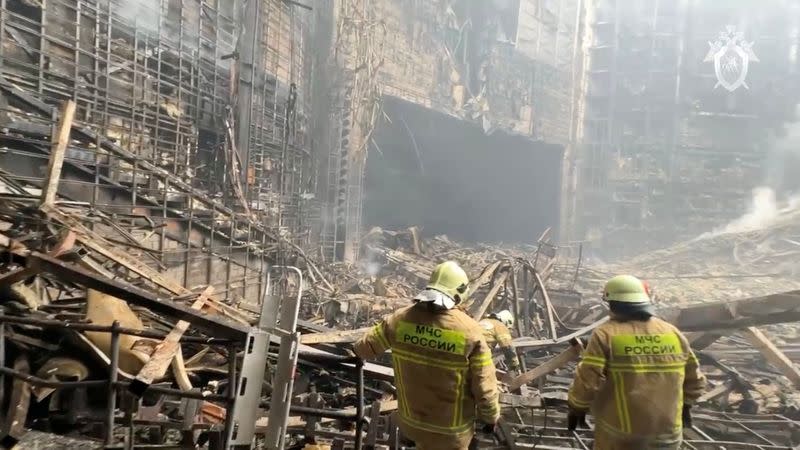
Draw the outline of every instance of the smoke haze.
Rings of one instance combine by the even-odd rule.
[[[783,215],[800,209],[800,179],[797,175],[800,171],[800,124],[792,123],[787,128],[784,135],[775,139],[769,150],[766,161],[764,178],[762,185],[753,189],[747,212],[742,216],[711,232],[702,234],[698,240],[723,234],[748,232],[766,228],[772,225]],[[800,112],[800,106],[797,107],[796,118]]]

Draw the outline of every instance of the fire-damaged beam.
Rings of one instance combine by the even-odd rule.
[[[173,328],[163,341],[156,346],[155,350],[148,361],[147,361],[131,384],[130,389],[136,395],[141,396],[154,381],[164,376],[176,355],[180,352],[180,341],[183,334],[187,331],[190,324],[186,321],[180,320]],[[213,286],[208,286],[192,304],[190,308],[200,311],[214,291]]]
[[[198,189],[185,182],[179,177],[121,147],[107,138],[86,127],[73,123],[71,132],[74,138],[97,144],[103,149],[111,153],[115,156],[134,166],[158,175],[168,181],[170,187],[194,197],[197,201],[218,212],[234,217],[238,217],[235,211],[216,199],[210,198]],[[43,115],[51,116],[53,110],[51,106],[11,83],[0,75],[0,90],[11,96],[16,100],[23,103]],[[281,240],[255,220],[251,225],[260,232],[264,233],[273,240]]]
[[[744,332],[745,337],[754,347],[760,351],[766,360],[776,368],[793,383],[796,387],[800,388],[800,369],[761,331],[755,327],[748,327]]]
[[[66,151],[69,143],[71,130],[76,108],[76,103],[69,99],[63,106],[59,115],[57,129],[57,133],[53,133],[52,138],[52,148],[48,166],[46,182],[43,186],[42,193],[42,203],[49,205],[54,204]]]
[[[159,298],[151,293],[130,284],[104,277],[35,251],[27,255],[27,265],[51,274],[65,281],[79,284],[118,298],[135,305],[147,308],[153,312],[180,320],[184,320],[213,337],[234,340],[244,340],[247,334],[247,330],[244,326],[216,317],[204,314],[196,310],[169,300]]]
[[[578,359],[584,348],[581,340],[576,338],[572,342],[571,346],[559,354],[544,363],[533,369],[520,375],[509,382],[509,391],[513,392],[518,390],[521,386],[531,382],[556,370],[561,368],[571,361]]]
[[[800,321],[800,290],[727,302],[718,302],[658,309],[657,315],[686,332],[694,332],[743,329],[748,327]],[[609,319],[605,317],[570,334],[556,339],[536,339],[528,337],[516,338],[513,343],[514,347],[538,347],[562,344],[573,338],[583,336],[588,334]]]
[[[659,309],[658,315],[684,331],[701,331],[742,329],[747,327],[800,321],[800,291],[786,292],[728,302],[719,302],[679,307],[665,308]]]

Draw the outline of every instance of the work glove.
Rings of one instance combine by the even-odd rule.
[[[496,424],[483,424],[481,427],[481,431],[483,434],[487,434],[489,435],[494,434]]]
[[[683,406],[682,415],[682,422],[683,428],[692,428],[692,424],[691,407],[690,405],[685,405]]]
[[[567,418],[568,422],[568,431],[575,431],[578,427],[585,428],[589,428],[586,422],[586,411],[580,411],[570,408]]]

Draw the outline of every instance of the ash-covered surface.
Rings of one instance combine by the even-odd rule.
[[[80,439],[59,435],[31,430],[26,432],[20,441],[14,448],[16,450],[36,450],[40,449],[57,450],[90,450],[99,449],[103,447],[101,442],[84,439]]]

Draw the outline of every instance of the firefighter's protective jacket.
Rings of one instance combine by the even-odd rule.
[[[466,448],[474,432],[474,423],[476,418],[485,423],[495,423],[499,416],[497,381],[490,351],[484,339],[479,324],[459,309],[434,310],[422,302],[395,312],[378,323],[355,344],[355,353],[363,359],[371,359],[391,349],[397,388],[401,429],[411,440],[428,442],[432,439],[443,438],[460,443],[453,448]]]
[[[519,359],[512,345],[512,336],[510,330],[501,322],[495,319],[487,318],[479,322],[483,330],[485,340],[491,349],[496,345],[500,347],[504,355],[506,362],[510,368],[515,370],[519,368]]]
[[[682,435],[682,408],[684,404],[691,405],[704,391],[706,377],[700,372],[697,360],[686,338],[672,325],[655,317],[645,321],[637,320],[623,321],[612,315],[611,320],[595,329],[583,354],[567,399],[571,407],[577,410],[591,410],[597,424],[595,431],[595,449],[660,448],[678,448]]]

